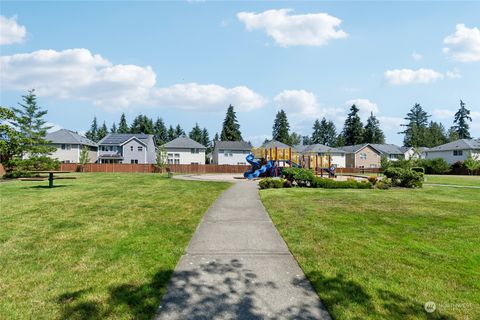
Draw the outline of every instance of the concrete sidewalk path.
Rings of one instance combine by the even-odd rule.
[[[239,181],[223,193],[208,210],[190,242],[186,253],[180,260],[170,281],[159,308],[157,319],[331,319],[314,290],[288,249],[265,210],[259,198],[257,183],[249,181]]]

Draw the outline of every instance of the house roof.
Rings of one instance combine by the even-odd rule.
[[[64,129],[57,130],[59,131],[51,132],[46,134],[46,140],[56,144],[77,144],[98,147],[97,143],[94,142],[87,138],[82,136],[77,133],[70,130]]]
[[[133,138],[135,138],[144,143],[150,138],[154,139],[153,138],[153,135],[149,134],[126,134],[110,133],[105,137],[101,140],[100,140],[98,144],[101,145],[122,145],[129,140]]]
[[[308,146],[309,148],[309,145],[296,145],[292,147],[293,151],[298,153],[302,153]]]
[[[315,153],[346,153],[345,151],[337,148],[333,148],[322,144],[314,144],[310,145],[307,145],[302,152],[303,153],[310,153],[308,152]]]
[[[265,149],[276,148],[274,147],[285,149],[290,148],[290,146],[281,142],[275,140],[271,140],[264,143],[263,143],[261,147]]]
[[[219,149],[238,150],[250,150],[252,149],[252,145],[248,142],[240,141],[215,141],[215,149]]]
[[[367,144],[363,143],[365,144],[360,144],[349,146],[344,146],[339,148],[343,150],[347,153],[355,153],[357,152],[366,146],[369,146],[381,154],[394,154],[403,155],[404,153],[400,147],[396,145],[392,144]]]
[[[463,150],[476,150],[480,149],[480,139],[462,139],[451,142],[432,148],[431,148],[427,151],[431,152],[440,151]]]
[[[356,145],[344,146],[338,148],[348,153],[355,153],[362,149],[363,148],[369,144],[358,144]]]
[[[185,136],[181,136],[165,144],[164,145],[165,148],[193,148],[206,149],[206,147],[190,138]]]

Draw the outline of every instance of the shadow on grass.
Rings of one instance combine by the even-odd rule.
[[[350,310],[350,314],[355,314],[359,319],[367,316],[376,318],[395,319],[401,320],[414,318],[425,319],[437,319],[450,320],[455,318],[448,315],[442,314],[437,311],[431,314],[427,313],[424,309],[424,304],[407,298],[387,290],[377,290],[376,301],[374,302],[371,295],[369,295],[361,285],[351,280],[346,279],[341,274],[335,277],[327,277],[319,272],[312,272],[306,275],[319,293],[328,310],[335,316],[336,310],[346,311]]]
[[[23,189],[51,189],[67,187],[70,185],[55,185],[52,187],[47,186],[49,185],[37,185],[33,186],[29,186],[21,188]]]

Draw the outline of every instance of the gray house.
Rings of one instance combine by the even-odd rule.
[[[480,139],[462,139],[451,142],[432,148],[428,149],[426,152],[426,159],[442,158],[450,164],[460,161],[465,161],[468,157],[470,155],[475,158],[480,159]]]
[[[163,145],[167,153],[168,164],[205,164],[205,157],[206,147],[199,143],[185,136],[181,136]]]
[[[152,164],[156,162],[156,147],[153,134],[124,134],[110,133],[97,144],[99,145],[98,152],[98,163],[111,163]]]
[[[60,130],[46,134],[46,140],[49,141],[49,145],[57,149],[51,153],[51,157],[59,160],[64,163],[80,163],[80,153],[83,148],[87,148],[89,153],[89,162],[93,163],[97,161],[97,153],[98,145],[94,142],[85,137],[82,136],[75,132],[65,129],[60,129]]]
[[[246,157],[252,150],[252,146],[249,142],[239,141],[215,141],[214,145],[213,156],[213,163],[223,165],[223,164],[234,165],[246,165]]]

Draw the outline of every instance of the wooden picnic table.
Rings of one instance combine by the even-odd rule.
[[[38,171],[30,171],[31,173],[42,174],[42,173],[47,174],[48,172],[49,176],[48,175],[49,186],[51,188],[53,188],[54,174],[57,174],[70,173],[70,171],[66,171],[48,170],[42,170]],[[20,178],[20,180],[27,181],[42,181],[47,179],[41,178],[37,178],[33,177],[35,178]],[[75,177],[62,177],[56,179],[64,179],[68,178],[75,179]]]

